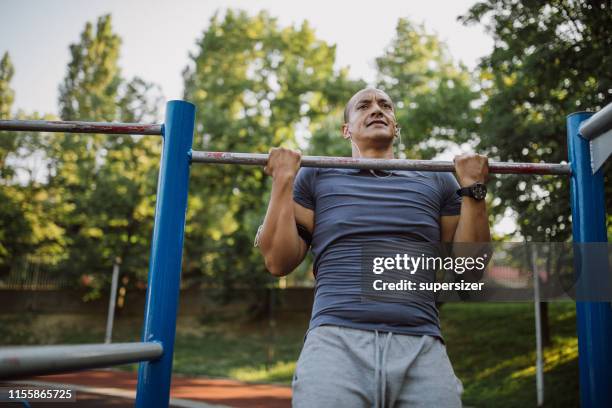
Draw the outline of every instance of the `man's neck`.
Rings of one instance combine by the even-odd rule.
[[[358,149],[354,144],[352,150],[352,157],[355,158],[381,159],[394,159],[393,149],[392,145],[385,149],[369,148],[363,147]]]

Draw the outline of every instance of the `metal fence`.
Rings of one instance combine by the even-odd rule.
[[[58,271],[50,267],[47,263],[36,257],[27,256],[13,262],[10,272],[6,275],[0,277],[0,289],[25,290],[44,290],[65,289],[70,288],[75,286],[73,281]]]

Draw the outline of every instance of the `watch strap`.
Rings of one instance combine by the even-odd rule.
[[[457,195],[462,196],[467,196],[479,201],[484,199],[486,196],[487,190],[486,186],[482,183],[477,182],[469,186],[461,188],[456,191]],[[480,189],[484,190],[484,194],[482,195],[482,191],[475,192],[476,189]]]

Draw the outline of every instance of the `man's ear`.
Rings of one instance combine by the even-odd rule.
[[[348,140],[351,137],[348,125],[347,123],[346,123],[342,125],[342,132],[343,138]]]

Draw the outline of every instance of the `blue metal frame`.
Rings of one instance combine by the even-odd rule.
[[[579,355],[581,404],[582,408],[601,407],[612,407],[612,305],[608,302],[576,302]],[[569,154],[572,169],[571,184],[571,193],[573,240],[577,243],[607,241],[603,168],[593,174],[591,173],[589,142],[579,135],[579,125],[590,117],[593,113],[579,112],[567,116],[567,131]],[[576,257],[575,265],[576,273],[583,277],[589,273],[586,260],[581,261]],[[587,277],[586,283],[587,287],[590,282]]]
[[[136,406],[142,408],[167,407],[169,403],[172,364],[180,283],[184,231],[188,192],[190,163],[189,156],[192,147],[195,115],[195,106],[185,101],[171,101],[167,103],[165,123],[163,130],[163,145],[158,184],[156,209],[149,272],[144,324],[142,342],[161,342],[163,346],[163,355],[157,360],[141,363],[139,367]]]

